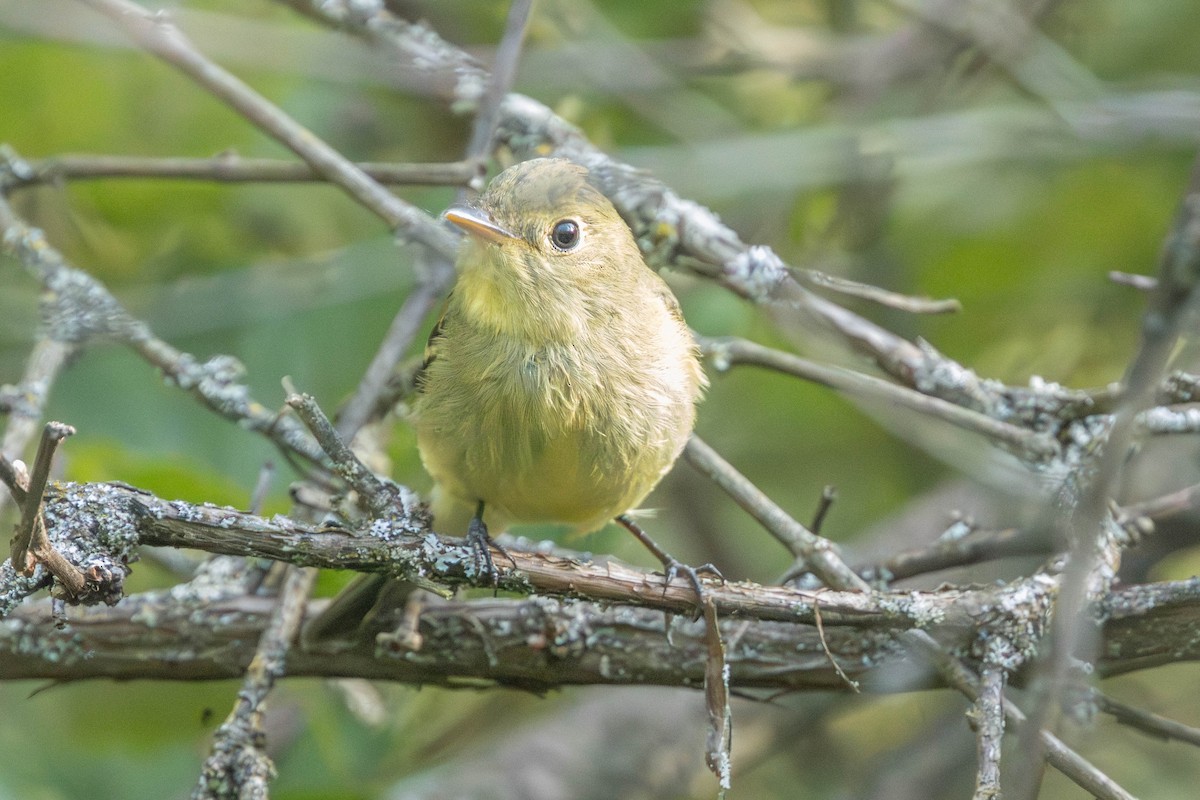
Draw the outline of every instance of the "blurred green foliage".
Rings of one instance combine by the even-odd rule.
[[[669,185],[712,171],[711,187],[690,198],[711,206],[751,242],[769,244],[799,267],[845,264],[845,275],[902,292],[960,299],[965,311],[952,317],[915,318],[852,303],[855,309],[909,336],[920,336],[984,376],[1022,384],[1033,374],[1077,387],[1115,381],[1136,345],[1140,295],[1107,281],[1108,270],[1150,273],[1183,187],[1195,142],[1148,136],[1098,147],[1082,142],[1059,158],[1023,157],[1017,141],[1006,158],[953,161],[890,175],[765,188],[734,180],[739,164],[654,170]],[[16,206],[69,260],[99,278],[168,341],[200,358],[226,352],[243,361],[254,396],[268,406],[281,405],[283,375],[331,409],[348,396],[413,280],[410,253],[394,247],[379,222],[330,187],[108,180],[21,191]],[[1040,105],[999,68],[955,62],[862,94],[731,54],[715,20],[737,2],[657,4],[618,0],[594,7],[562,0],[538,7],[517,88],[555,107],[616,156],[634,148],[649,166],[702,144],[768,133],[860,125],[975,108]],[[85,35],[10,0],[0,0],[0,139],[30,160],[67,153],[204,156],[232,150],[247,156],[281,156],[279,147],[168,67],[120,43],[100,18],[86,16]],[[960,440],[926,452],[881,418],[821,388],[746,367],[713,376],[698,432],[791,513],[809,520],[825,484],[840,493],[823,533],[845,542],[954,472]],[[0,798],[179,798],[189,792],[213,728],[229,710],[233,684],[0,686]],[[67,479],[125,481],[165,496],[245,506],[260,465],[276,456],[264,442],[205,412],[126,350],[96,344],[75,361],[54,390],[47,415],[80,428],[63,452]],[[280,773],[276,798],[371,798],[393,783],[502,737],[547,710],[547,701],[510,692],[471,694],[382,686],[389,717],[373,728],[348,713],[339,693],[313,681],[288,682],[274,699],[271,740]],[[381,84],[376,74],[349,81],[326,53],[310,61],[292,38],[318,29],[274,3],[178,3],[180,22],[242,77],[348,156],[365,160],[437,161],[458,159],[470,121]],[[1195,54],[1200,21],[1190,0],[1153,3],[1065,2],[1041,23],[1042,31],[1113,91],[1171,87],[1200,90]],[[837,757],[807,760],[788,750],[734,754],[755,767],[735,776],[735,797],[845,797],[845,775],[887,753],[941,713],[928,696],[847,705],[832,716],[823,750]],[[715,560],[731,578],[774,579],[789,562],[772,540],[680,466],[647,504],[663,509],[654,524],[671,550],[688,561]],[[1087,735],[1089,754],[1138,795],[1186,796],[1200,776],[1192,751],[1137,739],[1104,725]],[[759,1],[748,6],[771,34],[795,29],[834,42],[837,31],[882,36],[913,23],[890,4]],[[790,346],[756,310],[711,285],[669,275],[696,330]],[[33,336],[36,289],[16,263],[0,262],[0,382],[17,382]],[[451,40],[478,48],[485,60],[504,27],[505,2],[400,3]],[[658,60],[671,81],[622,88],[573,78],[578,53],[602,54],[618,45],[638,47]],[[1195,704],[1176,702],[1195,669],[1185,666],[1117,680],[1111,690],[1200,723]],[[397,480],[426,489],[410,431],[400,426],[390,442]],[[606,530],[581,545],[647,565],[650,560],[627,536]],[[397,191],[432,214],[446,206],[453,190],[410,188]],[[270,33],[269,47],[218,37],[244,23]],[[1081,797],[1080,791],[1051,775],[1043,797]],[[286,511],[286,467],[268,500],[268,511]],[[948,780],[946,796],[967,796],[970,774]],[[1167,571],[1190,575],[1198,560],[1180,558]],[[957,698],[940,698],[940,707],[959,715]],[[322,587],[331,593],[346,576],[330,575]],[[169,581],[154,573],[141,586]]]

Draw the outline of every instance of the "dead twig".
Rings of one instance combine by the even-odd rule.
[[[242,157],[231,151],[208,158],[166,157],[162,158],[115,155],[92,155],[70,154],[23,162],[25,168],[9,177],[8,188],[15,189],[83,180],[116,179],[194,180],[224,183],[274,183],[325,182],[327,178],[307,164],[276,159]],[[469,161],[434,164],[418,164],[375,162],[359,162],[355,166],[376,181],[386,185],[432,185],[465,186],[475,179],[477,169]]]
[[[28,576],[33,574],[34,567],[40,563],[60,582],[70,596],[75,597],[81,594],[88,582],[81,569],[68,561],[53,547],[48,539],[42,505],[54,454],[60,441],[76,432],[74,428],[59,422],[49,422],[44,428],[31,473],[26,476],[16,464],[16,482],[24,489],[25,495],[22,505],[22,513],[11,547],[11,560],[15,569]]]

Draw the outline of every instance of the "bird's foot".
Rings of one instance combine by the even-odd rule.
[[[706,595],[700,574],[706,574],[716,577],[723,586],[726,582],[725,578],[718,568],[709,562],[695,568],[685,564],[666,554],[666,558],[661,559],[664,569],[664,596],[668,587],[678,575],[682,575],[692,587],[696,595],[696,604],[693,619],[698,619],[703,613],[703,607]]]
[[[693,614],[696,619],[702,616],[706,593],[700,574],[714,575],[724,585],[725,579],[719,569],[709,562],[697,567],[692,567],[673,557],[660,546],[627,514],[622,514],[615,519],[629,531],[649,550],[658,558],[664,569],[664,595],[676,576],[682,575],[686,578],[696,595],[696,604]]]
[[[494,548],[507,559],[516,568],[516,562],[506,548],[491,537],[486,525],[480,516],[475,516],[470,522],[467,532],[466,539],[474,554],[474,566],[481,575],[490,579],[493,589],[497,589],[499,584],[499,574],[490,549]]]

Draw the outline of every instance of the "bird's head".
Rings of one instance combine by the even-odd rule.
[[[646,269],[631,232],[610,202],[588,179],[587,169],[567,160],[542,158],[518,163],[496,177],[475,204],[451,206],[442,216],[469,234],[458,264],[461,274],[482,269],[494,283],[537,292],[540,288],[571,287],[590,292],[597,282],[612,283],[616,274],[633,269]]]

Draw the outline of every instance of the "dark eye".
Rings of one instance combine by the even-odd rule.
[[[563,251],[573,250],[579,243],[581,236],[580,224],[573,220],[565,219],[555,223],[551,231],[550,238],[551,242],[556,249]]]

